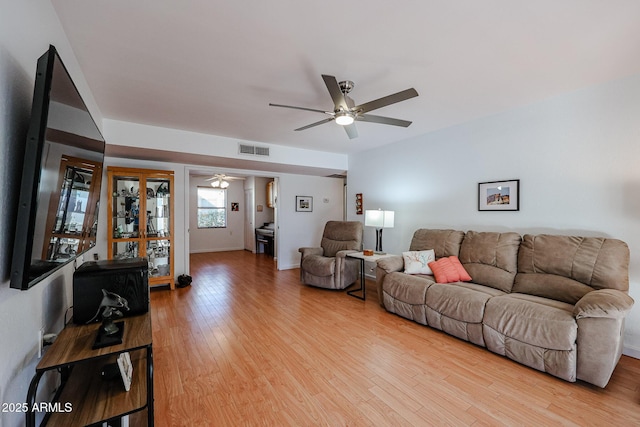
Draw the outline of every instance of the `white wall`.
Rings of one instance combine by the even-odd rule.
[[[50,44],[54,44],[97,123],[101,123],[102,118],[53,8],[49,0],[3,1],[0,6],[0,105],[0,177],[4,190],[0,192],[0,245],[0,340],[0,403],[24,402],[30,380],[35,372],[37,361],[37,334],[42,326],[47,331],[58,331],[62,328],[65,310],[71,305],[71,289],[73,265],[69,265],[27,291],[20,291],[9,288],[9,272],[11,260],[22,161],[32,99],[37,59],[47,50]],[[24,426],[24,414],[0,412],[0,425],[4,427]],[[46,391],[48,384],[43,384],[42,391]]]
[[[637,302],[626,322],[625,353],[640,358],[640,166],[640,75],[577,92],[377,149],[350,156],[349,175],[348,218],[361,219],[355,212],[355,193],[363,193],[365,209],[379,208],[396,210],[395,228],[384,230],[383,241],[386,252],[398,253],[407,249],[413,232],[421,227],[495,231],[511,230],[523,233],[547,232],[568,235],[616,237],[627,242],[631,251],[630,294]],[[481,212],[477,210],[478,182],[521,179],[520,212]],[[373,247],[375,231],[365,228],[365,246]]]
[[[110,136],[108,143],[114,145],[128,146],[158,150],[177,151],[184,153],[206,156],[213,156],[234,159],[250,160],[266,164],[273,163],[285,165],[332,169],[340,171],[346,170],[348,163],[348,157],[343,154],[325,152],[249,141],[245,141],[213,135],[174,129],[106,119],[104,123],[105,130]],[[238,142],[270,147],[270,157],[239,155],[238,150]]]
[[[243,181],[230,181],[230,185],[227,189],[227,226],[223,228],[198,229],[197,224],[197,186],[210,186],[210,181],[205,181],[206,177],[194,177],[190,177],[189,216],[189,249],[190,253],[195,253],[240,250],[244,250],[244,220],[245,210]],[[231,205],[234,202],[239,203],[239,211],[231,211]]]
[[[277,200],[278,212],[278,269],[282,270],[299,267],[300,255],[297,248],[304,247],[319,247],[325,223],[330,220],[343,220],[343,179],[284,174],[279,176],[279,191]],[[295,212],[295,200],[296,196],[313,196],[313,212]]]

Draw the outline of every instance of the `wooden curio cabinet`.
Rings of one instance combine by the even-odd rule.
[[[107,167],[109,200],[108,213],[108,259],[122,259],[140,257],[147,257],[149,264],[149,286],[168,285],[175,290],[173,254],[173,208],[172,195],[174,188],[172,171],[152,170],[131,168]]]

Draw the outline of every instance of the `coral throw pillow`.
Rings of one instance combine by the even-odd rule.
[[[404,262],[404,273],[409,274],[422,274],[433,275],[432,271],[429,267],[428,263],[435,261],[435,254],[434,250],[427,250],[425,251],[413,251],[403,252],[402,254]]]
[[[448,257],[442,258],[437,261],[429,263],[429,266],[433,272],[437,283],[450,283],[460,281],[468,281],[472,280],[468,273],[464,268],[456,256],[452,256]]]

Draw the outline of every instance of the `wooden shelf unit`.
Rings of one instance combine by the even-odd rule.
[[[41,425],[70,427],[91,425],[99,422],[117,419],[146,409],[148,426],[154,426],[152,334],[150,312],[137,316],[124,318],[124,335],[122,344],[96,349],[92,348],[100,323],[85,325],[69,324],[63,329],[54,343],[38,364],[30,386],[27,401],[30,409],[34,406],[39,381],[46,372],[56,370],[61,374],[61,384],[54,401],[71,405],[71,411],[47,413]],[[120,379],[106,380],[101,377],[101,369],[107,364],[115,362],[117,356],[124,352],[130,352],[133,366],[133,377],[130,391],[126,392]],[[36,425],[36,412],[28,412],[25,425],[32,427]]]

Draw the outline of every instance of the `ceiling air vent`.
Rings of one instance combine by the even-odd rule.
[[[239,153],[242,154],[249,154],[254,155],[255,153],[255,146],[243,144],[239,144]]]
[[[261,156],[269,156],[269,147],[265,147],[257,146],[255,148],[255,154]]]
[[[262,146],[256,146],[245,144],[239,143],[239,153],[242,154],[249,155],[266,156],[270,156],[270,148]]]

